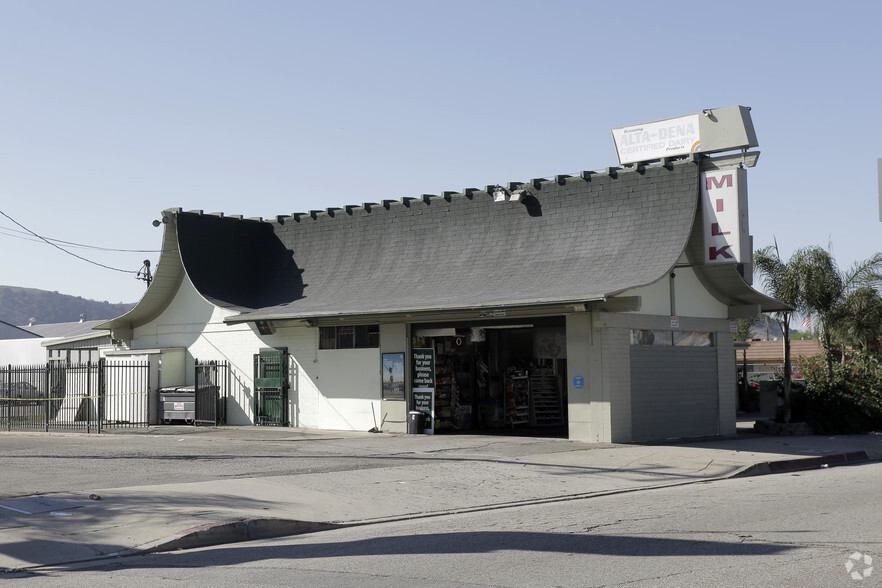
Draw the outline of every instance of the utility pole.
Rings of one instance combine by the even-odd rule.
[[[145,281],[147,284],[148,289],[152,281],[152,277],[150,267],[150,260],[144,260],[144,264],[141,269],[137,273],[136,278]]]

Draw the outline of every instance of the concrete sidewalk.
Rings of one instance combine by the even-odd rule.
[[[536,440],[501,436],[436,436],[350,433],[245,427],[210,429],[164,427],[112,435],[166,435],[170,442],[194,435],[229,442],[257,442],[283,439],[292,443],[339,443],[345,452],[351,447],[343,444],[370,444],[374,452],[420,458],[386,467],[151,485],[94,489],[88,492],[64,492],[0,500],[0,571],[9,571],[314,531],[344,525],[368,524],[391,520],[581,498],[735,477],[882,460],[882,435],[849,436],[765,437],[747,434],[733,438],[648,445],[595,445],[555,439]]]

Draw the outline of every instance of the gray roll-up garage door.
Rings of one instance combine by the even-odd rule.
[[[630,355],[631,367],[631,382],[632,438],[636,441],[643,441],[715,435],[719,432],[717,350],[713,347],[692,347],[632,346]]]

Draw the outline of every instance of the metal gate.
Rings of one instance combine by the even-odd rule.
[[[288,411],[288,356],[286,347],[279,349],[261,349],[259,353],[254,355],[255,412],[255,425],[274,426],[289,426]]]
[[[220,362],[216,361],[202,362],[195,360],[195,412],[194,425],[217,426],[226,423],[226,393],[229,389],[229,379],[230,375],[229,364],[225,361]]]
[[[40,365],[0,367],[0,427],[9,431],[43,431],[100,432],[107,427],[139,427],[148,425],[147,399],[151,388],[149,363],[112,363],[102,359],[97,363],[75,364],[71,365],[58,362]]]

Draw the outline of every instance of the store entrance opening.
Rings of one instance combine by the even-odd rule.
[[[413,327],[413,348],[433,348],[435,355],[434,433],[449,433],[514,434],[556,437],[567,436],[567,403],[565,394],[566,368],[566,341],[565,322],[562,318],[534,320],[529,324],[491,323],[449,326],[421,325]]]

